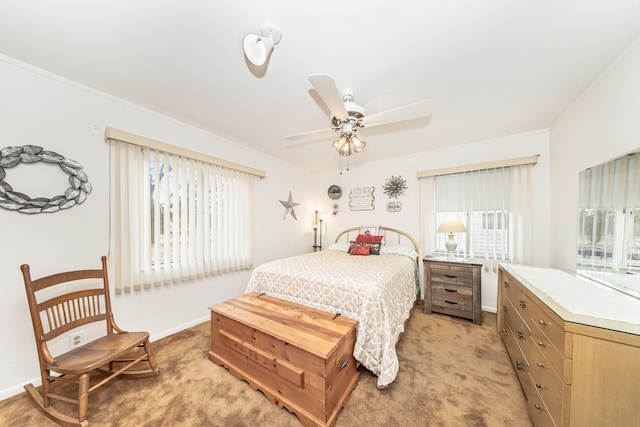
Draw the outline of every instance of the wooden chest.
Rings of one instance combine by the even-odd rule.
[[[357,321],[261,294],[250,293],[234,299],[211,306],[211,348],[208,358],[216,364],[226,367],[236,378],[247,381],[254,390],[260,389],[273,403],[296,414],[303,424],[309,426],[328,426],[333,424],[359,380],[356,362],[353,357]]]

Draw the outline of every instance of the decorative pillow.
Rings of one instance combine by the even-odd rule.
[[[350,254],[351,252],[355,247],[362,246],[366,246],[370,247],[370,255],[379,255],[380,253],[380,249],[383,245],[381,243],[373,242],[361,242],[351,241],[350,243],[351,245],[349,250]]]
[[[419,257],[415,250],[407,246],[395,245],[384,245],[380,250],[380,254],[395,254],[400,255],[407,256],[413,259]]]
[[[380,255],[380,250],[382,246],[382,242],[358,242],[360,243],[356,243],[356,245],[361,246],[369,246],[370,248],[370,254],[373,255]]]
[[[354,245],[350,253],[352,255],[356,255],[369,256],[371,247],[362,245],[364,246]]]
[[[349,252],[350,248],[351,248],[351,244],[346,242],[338,242],[330,245],[327,249],[330,250],[342,252]]]
[[[375,235],[359,234],[356,238],[356,243],[365,242],[382,242],[384,236],[380,235],[381,236]]]

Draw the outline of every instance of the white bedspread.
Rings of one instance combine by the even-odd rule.
[[[354,256],[342,252],[327,250],[268,262],[257,267],[250,278],[246,291],[262,293],[329,312],[338,313],[358,321],[357,334],[354,356],[357,360],[378,377],[377,387],[384,388],[395,379],[399,369],[399,363],[395,347],[400,334],[404,331],[404,324],[416,299],[416,268],[415,259],[400,255]]]

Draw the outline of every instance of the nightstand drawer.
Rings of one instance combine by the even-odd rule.
[[[434,282],[456,284],[460,286],[472,287],[473,273],[468,267],[462,267],[446,265],[431,265],[431,281]]]
[[[467,312],[473,312],[472,288],[468,287],[446,284],[440,284],[436,283],[432,285],[432,303],[437,306],[444,307]]]

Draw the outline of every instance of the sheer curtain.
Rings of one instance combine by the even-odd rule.
[[[526,264],[532,263],[532,239],[531,168],[533,164],[532,163],[449,174],[426,176],[420,180],[421,190],[421,231],[423,238],[425,254],[437,253],[444,248],[444,234],[435,232],[441,219],[447,215],[458,215],[468,229],[466,234],[459,233],[456,237],[458,244],[458,256],[484,260],[485,269],[496,270],[498,261],[507,261]]]
[[[116,292],[126,292],[228,272],[251,268],[253,263],[252,240],[252,175],[246,172],[162,151],[110,139],[112,170],[112,257],[115,275]]]

